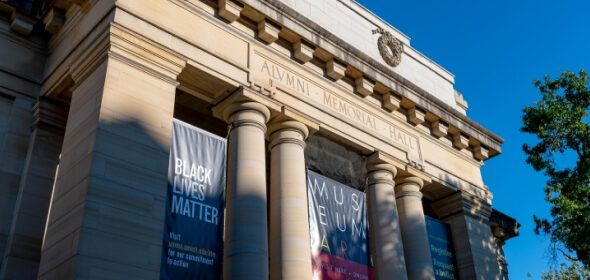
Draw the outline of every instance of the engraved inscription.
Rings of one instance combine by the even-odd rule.
[[[304,94],[309,95],[310,83],[306,80],[298,76],[294,75],[290,72],[278,67],[274,64],[264,60],[260,72],[266,75],[274,80],[279,82],[285,85],[289,88],[296,91]]]
[[[420,168],[422,164],[418,139],[416,136],[410,134],[401,128],[371,113],[362,107],[352,101],[340,96],[333,92],[311,81],[281,65],[263,57],[255,52],[252,67],[255,81],[264,85],[271,85],[291,94],[333,115],[370,133],[374,132],[379,136],[388,142],[408,152],[408,159],[415,165]]]
[[[354,106],[350,103],[339,98],[323,90],[323,104],[329,107],[340,114],[345,116],[374,130],[376,130],[376,121],[374,116],[370,115],[366,112]]]

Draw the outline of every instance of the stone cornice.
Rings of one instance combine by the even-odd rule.
[[[492,209],[491,217],[490,218],[490,222],[494,236],[504,242],[509,239],[519,235],[520,224],[513,218],[495,209]]]
[[[414,117],[409,116],[408,120],[422,122],[422,117],[430,123],[442,124],[448,128],[446,136],[439,127],[432,128],[433,134],[437,137],[448,137],[462,140],[454,147],[459,150],[468,148],[478,162],[500,153],[501,145],[503,140],[471,120],[461,113],[395,73],[392,69],[365,54],[358,49],[340,39],[279,1],[270,1],[246,0],[236,2],[228,1],[218,1],[218,8],[225,12],[218,15],[235,20],[245,16],[251,21],[257,19],[256,23],[258,35],[260,39],[285,36],[287,33],[294,37],[285,38],[293,43],[296,56],[301,63],[305,63],[312,57],[319,56],[326,64],[327,76],[337,70],[345,70],[339,75],[329,75],[336,79],[344,75],[355,80],[357,93],[367,96],[374,92],[383,98],[383,107],[390,111],[398,109],[404,112],[416,112]],[[65,16],[74,16],[81,13],[69,12],[76,10],[88,10],[90,5],[97,5],[95,1],[66,1],[73,4],[68,7],[55,7],[63,10],[68,9]],[[148,59],[148,71],[155,66],[160,74],[175,77],[175,71],[168,71],[169,65],[154,63]],[[254,12],[254,16],[244,14],[245,8],[250,13]],[[66,17],[66,26],[71,25]],[[119,40],[123,45],[128,44],[123,40]],[[63,30],[57,34],[63,36]],[[54,25],[51,29],[59,29]],[[117,59],[117,54],[111,55]],[[53,21],[47,20],[48,24]],[[260,26],[264,27],[261,32]],[[328,69],[331,64],[333,68]],[[346,64],[341,63],[346,60]]]
[[[98,67],[108,56],[108,51],[110,43],[109,40],[109,35],[108,26],[101,30],[94,30],[94,32],[98,33],[97,37],[90,38],[90,37],[85,40],[88,45],[83,48],[75,50],[67,56],[70,63],[62,66],[67,66],[68,70],[67,72],[70,74],[74,84],[78,84],[82,81]],[[89,43],[87,39],[91,40]]]
[[[434,97],[430,94],[397,74],[381,62],[376,61],[353,46],[345,42],[284,4],[278,1],[242,0],[243,4],[262,13],[267,18],[281,24],[283,28],[288,29],[307,41],[312,42],[319,48],[341,61],[346,61],[349,66],[360,72],[362,76],[367,77],[388,88],[394,93],[400,95],[408,102],[427,112],[437,120],[442,120],[457,131],[469,136],[471,144],[475,147],[483,145],[485,150],[489,150],[490,157],[500,153],[503,139],[484,128],[455,109]],[[487,159],[480,155],[477,160]]]
[[[141,32],[144,29],[133,29],[132,21],[125,21],[129,11],[117,6],[112,9],[96,23],[92,22],[94,27],[66,54],[67,49],[62,52],[64,59],[59,59],[53,64],[61,69],[45,81],[44,86],[57,85],[49,89],[53,92],[58,92],[61,84],[60,79],[71,80],[74,85],[81,80],[106,58],[124,62],[149,74],[175,84],[184,82],[178,77],[179,73],[187,74],[192,68],[185,61],[198,62],[203,56],[195,57],[185,48],[176,48],[182,42],[164,32],[174,32],[167,26],[163,26],[161,30],[155,25],[139,25],[143,28],[152,28],[162,33]],[[194,2],[200,5],[189,11],[196,17],[200,16],[249,44],[248,63],[239,63],[246,74],[249,70],[251,76],[254,71],[253,54],[257,51],[268,52],[276,55],[276,59],[307,76],[328,88],[334,87],[339,95],[366,109],[375,116],[382,118],[398,127],[412,130],[421,135],[409,135],[427,140],[459,156],[470,164],[477,165],[481,163],[470,153],[476,149],[472,146],[462,151],[453,148],[447,139],[437,140],[429,129],[433,118],[432,113],[409,102],[405,97],[398,99],[395,92],[390,92],[390,107],[394,112],[384,109],[379,102],[379,95],[384,85],[376,84],[371,95],[367,99],[354,95],[350,86],[351,77],[347,67],[344,79],[336,82],[321,76],[321,66],[311,64],[320,63],[326,60],[318,60],[316,51],[312,62],[292,63],[284,48],[288,48],[284,37],[280,38],[280,42],[267,46],[261,41],[255,41],[256,29],[247,29],[256,26],[243,17],[230,25],[214,15],[215,9],[200,2]],[[412,163],[412,157],[409,164],[405,162],[402,152],[408,153],[413,150],[403,150],[387,137],[374,137],[369,141],[358,136],[364,134],[348,133],[346,129],[332,126],[320,116],[310,116],[308,111],[298,107],[298,103],[289,102],[288,98],[277,98],[290,95],[281,88],[275,90],[256,87],[252,80],[244,79],[227,87],[225,91],[208,101],[217,105],[237,94],[228,94],[236,86],[242,86],[240,95],[245,99],[258,102],[269,108],[273,117],[299,112],[304,117],[294,118],[299,121],[308,120],[315,123],[307,126],[318,130],[321,124],[323,133],[348,136],[352,147],[359,147],[359,152],[367,154],[380,150],[393,158],[400,159],[398,169],[400,174],[418,176],[428,183],[433,176]],[[445,120],[440,120],[436,130],[440,137],[447,138],[458,131],[456,127],[451,128]],[[414,111],[415,117],[424,123],[415,128],[404,122],[409,111]],[[338,119],[337,112],[328,112],[329,108],[325,107],[327,114]],[[334,68],[338,71],[340,61],[332,59]],[[354,128],[369,134],[374,133],[357,126]],[[464,180],[473,184],[479,183],[468,178]],[[360,76],[358,80],[366,80],[365,76]],[[167,36],[157,36],[153,34],[164,34]],[[284,36],[283,28],[279,36]],[[357,125],[349,120],[348,124]],[[308,103],[312,107],[318,104]],[[168,39],[175,44],[168,44]],[[483,158],[485,150],[481,150]],[[146,17],[141,20],[151,20]],[[188,45],[193,42],[183,42]],[[186,9],[184,4],[180,8]],[[461,171],[453,170],[449,173]]]
[[[177,77],[186,66],[186,58],[119,25],[106,21],[96,26],[91,35],[87,36],[81,43],[81,47],[75,48],[57,68],[45,79],[43,94],[58,95],[63,91],[62,84],[70,78],[72,87],[74,87],[108,58],[118,60],[172,84],[178,85]]]
[[[69,1],[60,1],[53,3],[61,8],[67,8],[66,19],[65,25],[58,30],[60,31],[53,35],[49,41],[48,48],[51,53],[46,62],[44,78],[41,91],[41,95],[60,95],[64,89],[64,83],[70,87],[85,77],[84,75],[95,69],[107,56],[107,52],[109,47],[109,27],[114,18],[114,11],[113,6],[108,6],[104,9],[100,11],[93,10],[92,4],[89,0],[76,3]],[[100,12],[95,19],[84,22],[89,11],[96,13]],[[80,28],[85,29],[83,33],[72,31]],[[79,4],[85,5],[83,11]]]
[[[343,75],[335,75],[334,69],[329,67],[345,61],[343,74],[355,80],[357,93],[367,96],[374,92],[382,95],[384,107],[388,110],[402,107],[409,112],[420,112],[431,123],[442,123],[448,127],[448,136],[455,139],[456,149],[469,149],[476,160],[483,161],[500,153],[503,140],[464,115],[456,109],[440,100],[419,86],[404,78],[382,62],[378,61],[315,23],[280,1],[241,0],[237,1],[218,1],[218,7],[223,13],[218,14],[231,22],[245,16],[243,12],[246,8],[258,14],[248,19],[257,22],[259,38],[269,43],[288,33],[293,37],[287,39],[293,43],[296,58],[304,64],[313,56],[319,56],[326,64],[327,75],[338,78]],[[53,37],[50,45],[54,46],[65,33],[61,26],[72,26],[71,19],[78,17],[100,2],[93,0],[55,0],[42,20],[48,31],[58,35]],[[164,70],[166,76],[170,73],[165,65],[157,65],[158,70]],[[435,126],[433,134],[438,137],[445,136]],[[408,120],[422,122],[420,118],[410,116]],[[417,51],[413,50],[404,54],[409,56],[416,55]],[[437,69],[418,61],[440,75]]]
[[[35,52],[47,54],[46,46],[45,42],[39,38],[35,38],[11,35],[10,27],[8,22],[4,23],[4,20],[0,25],[0,35],[4,40],[9,40],[22,46],[30,49]]]
[[[186,64],[186,60],[183,56],[161,46],[115,23],[112,23],[110,30],[110,55],[143,70],[148,73],[169,82],[173,84],[178,84],[177,77],[184,68]]]

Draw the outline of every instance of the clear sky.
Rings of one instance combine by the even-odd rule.
[[[486,162],[483,171],[484,182],[490,187],[495,197],[493,201],[494,207],[514,217],[521,223],[520,236],[507,242],[506,251],[511,279],[539,279],[541,271],[546,271],[549,261],[547,255],[548,242],[546,238],[535,236],[533,230],[532,214],[548,215],[549,207],[544,200],[543,187],[546,181],[543,175],[537,173],[525,163],[525,157],[521,147],[524,142],[533,143],[534,138],[519,131],[523,106],[534,104],[541,96],[532,84],[532,79],[541,79],[546,73],[554,77],[565,70],[578,71],[582,68],[590,71],[590,1],[584,0],[571,1],[529,0],[496,0],[492,1],[476,0],[433,0],[397,1],[359,0],[359,2],[411,38],[411,46],[456,75],[456,89],[463,93],[469,103],[468,116],[505,139],[502,154]],[[531,273],[531,278],[527,278],[527,272]]]

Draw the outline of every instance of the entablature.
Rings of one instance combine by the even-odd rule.
[[[205,4],[217,9],[216,14],[229,22],[238,21],[251,25],[258,39],[267,44],[274,44],[277,40],[287,44],[292,58],[302,64],[314,63],[324,70],[323,74],[334,80],[344,80],[351,84],[355,93],[362,97],[372,96],[378,99],[383,110],[390,113],[401,112],[412,125],[424,124],[429,127],[433,136],[437,138],[448,138],[459,152],[464,149],[469,151],[476,160],[482,161],[501,152],[502,139],[479,125],[451,106],[440,100],[420,86],[402,76],[383,63],[364,53],[303,16],[280,1],[240,0],[242,1],[222,0],[215,2],[203,0]],[[61,24],[67,21],[67,15],[77,16],[81,6],[87,6],[90,1],[67,1],[63,0],[54,2],[44,17],[47,30],[57,34]],[[408,55],[415,50],[409,48],[409,39],[398,32],[394,32],[407,45],[403,54]],[[387,26],[390,30],[397,31],[391,27]]]
[[[307,19],[280,1],[267,1],[247,0],[239,1],[224,0],[217,3],[218,15],[231,23],[237,20],[254,23],[256,34],[261,41],[270,44],[282,40],[289,43],[293,58],[297,58],[302,52],[315,59],[325,71],[325,75],[333,79],[346,79],[352,81],[355,93],[363,97],[373,95],[380,99],[384,110],[394,111],[401,107],[410,122],[416,125],[425,121],[432,127],[432,135],[443,138],[445,130],[457,150],[468,149],[476,160],[484,160],[501,152],[502,139],[479,125],[451,106],[438,99],[418,85],[403,77],[382,63],[355,48]],[[309,62],[296,59],[301,63]]]
[[[87,34],[83,42],[75,44],[85,51],[74,51],[64,60],[54,53],[51,61],[61,61],[59,67],[74,70],[91,56],[84,54],[91,50],[109,50],[111,56],[123,54],[127,63],[138,60],[137,67],[149,66],[149,71],[164,77],[177,77],[179,89],[200,97],[211,104],[216,104],[240,87],[250,91],[252,96],[286,107],[276,111],[293,110],[320,124],[320,132],[346,142],[365,155],[378,151],[400,160],[405,169],[448,186],[445,174],[454,174],[458,177],[452,179],[459,188],[474,187],[486,197],[488,192],[482,181],[479,169],[483,158],[473,154],[477,147],[484,152],[489,149],[464,131],[421,105],[398,93],[401,87],[394,90],[314,44],[250,8],[242,5],[240,15],[232,24],[219,19],[217,6],[196,0],[188,2],[175,0],[165,2],[147,1],[148,8],[134,7],[132,1],[119,1],[114,8],[100,8],[107,14],[93,26],[92,33],[105,31],[105,35]],[[450,168],[431,172],[428,166],[446,167]],[[162,14],[175,14],[174,18],[159,16]],[[64,30],[69,28],[74,22],[67,22]],[[257,37],[261,28],[265,38]],[[102,46],[100,40],[107,40],[109,44]],[[77,9],[79,14],[86,9]],[[72,73],[74,81],[78,77]]]

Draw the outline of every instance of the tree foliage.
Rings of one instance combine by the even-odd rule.
[[[578,261],[574,261],[569,265],[565,265],[567,264],[562,263],[559,269],[552,269],[547,272],[543,273],[541,277],[542,280],[585,280],[590,279],[590,271],[586,270]]]
[[[586,267],[590,267],[590,127],[588,114],[590,109],[590,92],[587,73],[583,70],[577,74],[570,72],[564,72],[557,80],[546,76],[543,81],[534,81],[535,85],[541,93],[542,99],[534,106],[524,108],[522,131],[533,134],[540,140],[534,146],[523,144],[523,149],[527,156],[526,161],[537,171],[542,171],[547,175],[548,179],[545,189],[546,199],[551,205],[551,219],[544,219],[534,216],[536,234],[544,233],[548,235],[553,243],[563,244],[574,255],[564,252],[569,259],[581,261]],[[566,164],[559,160],[565,158],[575,158],[575,164]]]

